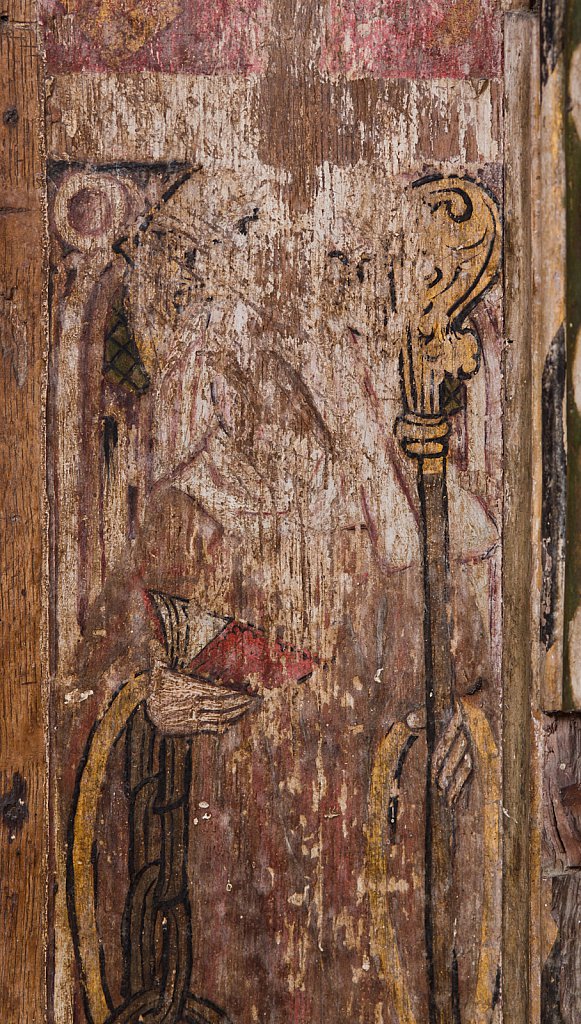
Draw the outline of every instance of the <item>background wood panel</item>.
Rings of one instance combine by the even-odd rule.
[[[407,209],[411,182],[429,174],[455,174],[483,182],[502,208],[503,90],[496,57],[480,78],[413,81],[402,57],[401,78],[382,80],[379,68],[330,71],[319,63],[327,6],[273,2],[268,56],[260,73],[198,76],[134,70],[95,75],[64,73],[54,55],[47,108],[53,277],[51,357],[51,464],[54,468],[56,678],[52,701],[58,718],[55,861],[60,882],[55,905],[59,1021],[83,1019],[64,896],[65,837],[76,765],[98,708],[136,665],[149,665],[143,588],[160,589],[214,612],[254,623],[317,656],[312,678],[295,692],[292,686],[221,739],[196,737],[190,816],[194,991],[214,999],[239,1021],[326,1018],[329,1012],[363,1022],[389,1018],[392,974],[381,965],[382,930],[372,924],[365,862],[370,774],[379,736],[423,701],[422,590],[415,473],[398,448],[392,431],[401,406],[397,359],[405,317],[417,315],[414,288],[399,279],[415,267],[423,242]],[[458,908],[463,1006],[470,1002],[482,961],[484,977],[475,1001],[484,1020],[500,1016],[500,808],[502,423],[502,299],[498,282],[473,314],[484,346],[483,370],[470,385],[468,407],[455,419],[450,466],[457,689],[487,725],[490,792],[479,774],[457,819],[462,858],[448,906]],[[244,506],[235,522],[227,504],[249,458],[249,442],[236,431],[227,443],[220,495],[197,469],[189,394],[196,394],[186,345],[199,345],[206,389],[206,349],[229,366],[236,352],[253,405],[245,407],[251,457],[273,483],[287,472],[306,516],[302,533],[281,514],[281,537],[264,515],[259,543]],[[126,834],[122,766],[118,756],[108,776],[99,841],[103,850],[98,915],[113,1002],[121,998],[120,915],[123,906]],[[103,368],[104,333],[114,295],[125,282],[138,343],[164,338],[184,361],[152,368],[150,394],[123,393]],[[396,847],[389,884],[401,927],[402,987],[421,1021],[427,997],[420,884],[416,880],[421,831],[409,821],[411,853]],[[66,203],[83,190],[119,198],[117,232],[132,237],[140,210],[157,209],[132,273],[114,249],[113,221],[84,235]],[[180,236],[197,238],[196,264],[212,304],[197,340],[198,307],[181,321],[172,297],[188,247]],[[310,399],[297,437],[292,415],[283,432],[264,350],[275,352]],[[333,437],[328,463],[336,490],[317,518],[315,480],[306,489],[300,467]],[[407,801],[422,793],[420,742],[408,762]],[[192,178],[165,204],[162,191],[189,166]],[[168,486],[178,455],[192,477]],[[482,958],[473,956],[475,930],[485,937]],[[481,834],[485,807],[490,834]]]
[[[45,717],[47,690],[46,636],[47,593],[45,563],[46,514],[44,444],[46,354],[45,235],[41,118],[42,86],[36,29],[11,24],[10,20],[0,23],[0,318],[1,339],[0,388],[1,399],[0,460],[2,531],[0,554],[0,838],[0,1005],[4,1018],[19,1024],[42,1024],[46,1015],[46,914],[48,825],[46,810],[47,777]],[[32,18],[32,7],[18,6],[7,13],[20,18]]]
[[[505,138],[506,181],[505,232],[505,289],[507,345],[504,364],[505,409],[505,490],[503,579],[504,613],[503,679],[505,696],[503,707],[503,771],[504,852],[503,877],[503,1010],[506,1020],[526,1024],[530,1011],[530,925],[531,871],[530,856],[531,760],[531,708],[532,674],[530,633],[532,621],[531,590],[525,581],[532,580],[531,540],[522,526],[532,520],[531,376],[533,341],[531,314],[533,303],[532,233],[538,118],[539,62],[537,17],[528,13],[511,13],[505,17],[505,85],[506,107]]]
[[[38,4],[37,0],[4,0],[0,5],[0,17],[4,25],[28,25],[36,27],[38,22]]]
[[[484,699],[496,728],[501,712],[504,753],[503,1014],[513,1024],[539,1018],[541,957],[543,1024],[574,1024],[579,1013],[578,872],[578,720],[559,718],[547,722],[542,868],[535,834],[541,747],[539,718],[532,748],[530,710],[561,708],[562,561],[554,579],[546,574],[562,537],[552,518],[548,535],[558,543],[543,560],[539,540],[544,511],[543,443],[554,463],[559,441],[559,347],[563,308],[561,203],[563,68],[560,39],[553,22],[560,5],[546,4],[539,53],[538,16],[517,0],[478,7],[491,33],[485,36],[485,62],[468,45],[465,78],[431,81],[440,66],[409,51],[387,69],[360,42],[348,67],[330,52],[317,67],[316,5],[276,4],[243,59],[195,53],[197,76],[156,70],[151,57],[128,58],[112,48],[103,63],[107,74],[67,73],[58,47],[72,40],[79,25],[49,0],[42,10],[50,45],[46,134],[53,199],[67,178],[79,172],[112,177],[136,197],[154,201],[169,164],[203,164],[219,176],[231,170],[252,176],[257,144],[261,165],[276,168],[294,217],[306,217],[319,184],[320,166],[340,168],[333,186],[342,188],[355,167],[382,167],[380,190],[433,168],[481,177],[497,190],[506,160],[506,265],[505,450],[503,703],[499,671],[500,643],[494,640],[492,684]],[[60,438],[59,471],[51,479],[53,510],[64,500],[60,535],[54,523],[53,551],[63,569],[52,638],[54,663],[60,673],[52,696],[56,737],[52,770],[55,868],[54,931],[46,935],[47,851],[46,686],[46,517],[43,433],[46,373],[42,107],[40,74],[34,3],[10,0],[0,7],[0,222],[3,427],[0,432],[0,476],[4,485],[0,607],[3,672],[0,690],[0,1006],[9,1024],[41,1024],[46,1010],[45,970],[49,965],[50,1021],[82,1020],[64,897],[65,836],[78,734],[70,751],[68,725],[77,718],[89,726],[93,704],[75,677],[79,623],[97,601],[101,584],[141,525],[134,411],[101,385],[100,319],[77,334],[91,289],[99,317],[120,274],[117,265],[99,291],[100,255],[76,252],[54,229],[55,293],[66,316],[52,324],[61,347],[52,349],[52,383],[62,388],[63,407],[49,410],[51,432]],[[296,947],[290,955],[292,978],[303,979],[320,959],[335,990],[329,953],[341,932],[343,964],[356,973],[366,1023],[378,978],[352,919],[323,917],[322,881],[311,902],[318,912],[312,958]],[[340,849],[343,791],[330,783],[316,822],[332,904],[345,902],[345,872],[333,850]],[[208,794],[242,808],[257,778],[248,757],[237,760],[238,780],[225,795],[207,781],[227,771],[226,761],[204,740],[195,766],[202,784],[191,810]],[[266,917],[255,908],[269,907],[269,880],[263,869],[254,880],[242,874],[234,879],[240,908],[254,907],[241,927],[249,949]],[[213,823],[191,856],[191,869],[212,880],[229,829]],[[393,635],[362,623],[371,654],[359,651],[340,665],[346,678],[378,672],[377,649]],[[80,388],[86,388],[84,465],[77,494],[67,474]],[[345,761],[359,757],[356,736],[379,726],[357,688],[345,699],[352,731]],[[294,928],[311,900],[297,868],[295,893],[276,911]],[[460,437],[456,454],[466,480],[484,490],[495,456],[498,432],[487,463],[462,463]],[[463,569],[470,586],[491,596],[493,632],[500,599],[496,576]],[[169,522],[166,556],[180,531],[180,511],[159,509],[150,536],[158,539]],[[116,934],[120,895],[113,884],[104,892],[103,927]],[[499,324],[491,304],[479,324],[486,334],[487,355],[496,359]],[[255,857],[258,814],[237,837],[247,863]],[[478,382],[466,430],[476,440],[486,392]],[[300,1018],[328,1005],[322,987],[312,1007],[298,988],[293,1007]],[[360,536],[340,555],[373,578],[373,570],[361,560]],[[539,178],[556,186],[540,203],[535,183],[539,137],[544,140]],[[103,416],[116,417],[118,442],[105,456]],[[335,752],[318,753],[331,780],[342,741],[339,718]],[[217,973],[216,981],[245,1007],[254,994],[247,980],[237,994]],[[76,542],[80,535],[89,553],[79,596]],[[109,827],[124,812],[123,797],[115,790],[105,816]],[[405,677],[396,682],[389,718],[409,696]],[[533,916],[546,903],[541,929],[512,910],[531,905]],[[499,5],[505,12],[505,79],[499,56]],[[465,636],[460,642],[469,674],[479,659]],[[84,71],[102,59],[91,47],[78,50]],[[196,932],[203,937],[210,900],[196,908]],[[296,127],[289,136],[280,130],[280,109],[289,109]],[[553,273],[531,266],[537,240]],[[535,588],[523,601],[523,579],[533,579],[544,598],[539,609]],[[88,339],[93,344],[83,366],[70,358]],[[218,964],[222,942],[214,932],[205,940]],[[282,749],[277,766],[284,777],[291,756]],[[408,602],[416,584],[401,587],[401,609]],[[262,724],[279,741],[280,726],[272,719]],[[313,783],[305,767],[291,785]],[[538,121],[539,82],[543,82],[542,130]],[[409,646],[400,663],[422,660]],[[332,995],[348,1005],[347,967],[344,991]],[[523,524],[533,521],[533,552]],[[103,624],[98,614],[89,622],[97,635]],[[296,719],[303,729],[309,696]],[[227,925],[234,937],[239,926],[233,913]],[[412,952],[417,945],[413,927],[407,932]],[[122,590],[123,571],[109,586]],[[398,72],[408,80],[381,80]],[[55,977],[51,942],[57,941]],[[369,172],[357,187],[369,188]]]

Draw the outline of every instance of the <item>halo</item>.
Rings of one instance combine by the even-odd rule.
[[[108,249],[127,220],[131,203],[131,190],[129,185],[110,174],[94,172],[75,172],[67,177],[60,187],[54,205],[54,218],[58,232],[64,241],[83,251]]]

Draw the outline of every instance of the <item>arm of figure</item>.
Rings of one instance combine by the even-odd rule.
[[[313,483],[318,467],[324,459],[325,439],[317,412],[292,378],[292,372],[275,353],[257,349],[248,365],[243,368],[232,353],[215,353],[207,358],[204,403],[209,426],[199,447],[173,474],[172,483],[194,498],[213,519],[235,531],[247,530],[251,521],[258,525],[264,518],[288,515],[302,494],[310,501],[315,487]]]
[[[272,487],[247,457],[240,452],[233,438],[226,433],[218,422],[214,431],[206,437],[203,449],[177,475],[174,484],[197,501],[202,509],[214,520],[231,530],[238,531],[242,525],[242,516],[246,527],[248,519],[257,520],[262,517],[282,514],[288,510],[288,501],[281,500],[277,502]]]

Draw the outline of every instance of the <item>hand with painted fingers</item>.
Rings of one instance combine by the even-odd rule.
[[[163,734],[189,736],[201,733],[222,734],[235,724],[246,714],[259,705],[261,698],[250,694],[239,688],[223,685],[218,682],[209,682],[190,674],[169,669],[158,662],[152,671],[152,687],[147,703],[148,714],[154,724]]]
[[[432,764],[432,778],[450,808],[453,808],[470,777],[474,766],[470,733],[468,725],[463,714],[461,705],[457,703],[451,719],[437,743]]]

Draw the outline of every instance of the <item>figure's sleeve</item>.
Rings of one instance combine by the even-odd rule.
[[[190,451],[182,463],[177,465],[172,482],[195,499],[210,516],[230,529],[245,530],[251,522],[292,514],[298,502],[311,502],[320,484],[320,467],[325,458],[327,444],[324,426],[289,367],[273,353],[258,350],[244,368],[231,352],[207,353],[197,386],[196,409],[193,418]]]

